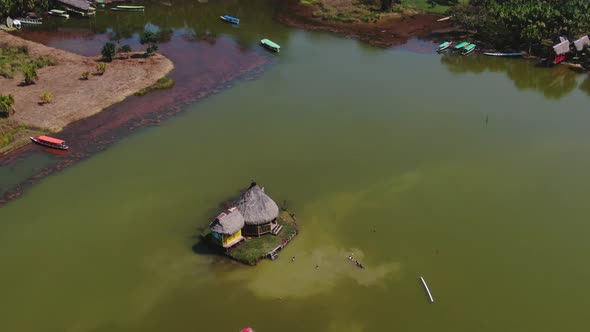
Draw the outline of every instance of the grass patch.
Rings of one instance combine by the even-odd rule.
[[[39,57],[33,57],[29,55],[28,48],[24,46],[14,47],[9,47],[6,45],[0,45],[0,76],[6,78],[12,78],[21,71],[23,67],[28,66],[38,69],[47,66],[52,66],[56,64],[54,60],[48,57],[43,56]]]
[[[316,4],[316,1],[314,0],[300,0],[300,3],[308,5],[311,5]]]
[[[279,234],[280,235],[275,236],[271,234],[266,234],[259,237],[254,237],[249,240],[245,240],[238,244],[230,250],[230,254],[233,258],[250,265],[255,265],[259,258],[269,253],[270,251],[278,246],[293,233],[297,231],[297,227],[295,221],[289,216],[287,212],[283,211],[279,216],[278,223],[284,227]]]
[[[44,133],[39,129],[34,128],[24,125],[20,125],[15,121],[11,119],[7,118],[0,118],[0,155],[13,149],[17,147],[22,146],[29,143],[30,141],[28,137],[31,136],[37,136]]]
[[[151,91],[159,89],[165,89],[172,88],[174,85],[174,81],[167,77],[163,77],[165,78],[161,78],[155,83],[153,85],[138,91],[134,94],[137,96],[141,96],[146,94]]]

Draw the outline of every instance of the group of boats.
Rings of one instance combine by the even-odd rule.
[[[261,45],[270,50],[274,52],[280,52],[281,46],[270,40],[265,38],[260,41]],[[239,25],[240,21],[240,19],[229,15],[223,15],[219,18],[224,21],[235,25]]]
[[[437,46],[436,52],[440,53],[444,52],[450,49],[457,52],[461,52],[462,55],[469,55],[473,53],[476,49],[476,45],[472,43],[466,42],[465,41],[458,44],[451,48],[453,46],[453,42],[446,41]],[[518,57],[523,56],[521,52],[506,53],[498,52],[483,52],[482,54],[487,56],[510,57]]]
[[[475,50],[476,49],[476,45],[472,43],[465,42],[461,42],[453,47],[452,50],[456,52],[460,52],[462,56],[463,55],[468,55],[472,54]],[[453,44],[452,42],[446,41],[445,41],[438,46],[436,52],[441,53],[450,49]]]

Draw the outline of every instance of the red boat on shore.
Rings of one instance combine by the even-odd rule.
[[[64,150],[68,150],[69,148],[65,143],[65,141],[58,139],[46,136],[39,136],[35,138],[34,137],[30,137],[31,140],[36,143],[45,146],[57,149]]]

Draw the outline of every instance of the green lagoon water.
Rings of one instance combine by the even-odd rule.
[[[257,332],[478,331],[581,331],[586,329],[589,267],[590,150],[588,78],[559,69],[539,69],[524,61],[447,57],[401,49],[382,50],[329,34],[303,31],[262,20],[235,29],[214,21],[201,27],[196,15],[193,26],[215,30],[255,49],[258,36],[276,29],[283,51],[257,80],[240,82],[232,88],[196,104],[159,127],[143,129],[89,159],[49,177],[26,191],[23,197],[0,207],[0,331],[94,332],[147,331],[236,331],[251,325]],[[193,248],[200,230],[217,211],[218,204],[247,185],[254,177],[278,203],[285,199],[300,221],[301,232],[276,261],[266,261],[254,268],[237,265]],[[251,9],[246,2],[201,3],[186,0],[168,9],[172,21],[175,11],[219,14],[219,7],[238,10],[243,21],[271,3],[257,1]],[[0,183],[10,183],[21,174],[17,168],[0,167]],[[430,304],[418,276],[426,277],[436,301]],[[368,269],[359,270],[345,258],[352,252]]]

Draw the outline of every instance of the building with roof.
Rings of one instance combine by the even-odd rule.
[[[244,226],[244,218],[240,212],[235,206],[218,215],[210,225],[213,241],[223,247],[228,248],[243,240],[242,229]]]
[[[277,222],[277,218],[279,214],[279,209],[276,203],[265,193],[264,188],[259,187],[256,182],[252,182],[249,188],[238,198],[234,204],[244,218],[244,227],[241,232],[245,236],[258,236],[269,233],[278,227]]]

